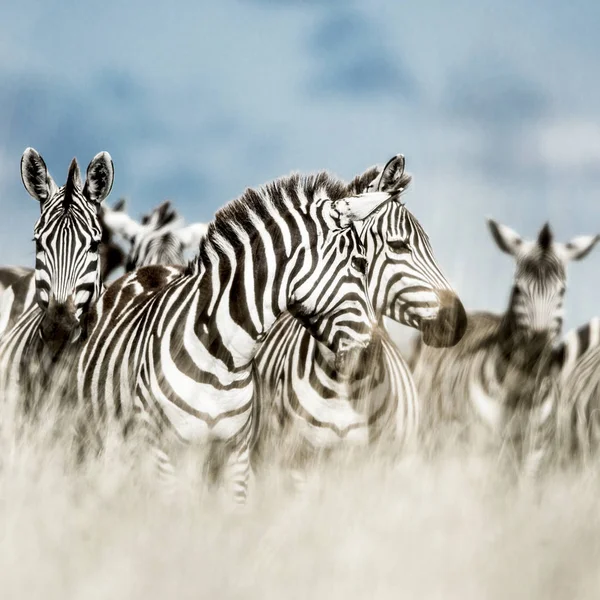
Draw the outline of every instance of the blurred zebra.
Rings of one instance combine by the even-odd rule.
[[[546,439],[546,444],[555,451],[554,460],[570,462],[577,461],[588,462],[595,456],[600,448],[600,318],[595,317],[590,322],[566,334],[561,342],[554,348],[552,356],[551,388],[544,391],[555,401],[555,419],[553,424],[555,428]]]
[[[516,264],[513,285],[507,310],[501,315],[484,312],[469,313],[466,334],[454,348],[441,350],[426,347],[421,339],[417,340],[415,352],[410,362],[424,409],[423,432],[432,435],[442,424],[451,424],[458,428],[459,437],[472,442],[481,441],[487,444],[501,441],[504,448],[514,453],[519,461],[523,459],[523,451],[528,455],[527,469],[534,469],[540,453],[526,445],[532,443],[529,436],[548,426],[553,402],[538,393],[541,384],[550,373],[552,361],[552,345],[561,331],[567,262],[584,258],[597,243],[599,236],[580,236],[565,244],[555,242],[549,225],[545,224],[534,241],[524,240],[513,230],[490,219],[488,223],[493,239],[502,251],[513,256]]]
[[[282,311],[288,310],[335,353],[337,367],[342,369],[370,343],[375,318],[366,291],[366,257],[352,222],[365,218],[392,195],[378,192],[349,198],[345,185],[323,172],[312,176],[290,175],[254,190],[248,189],[241,197],[219,210],[200,244],[198,257],[186,267],[144,266],[116,281],[96,304],[89,335],[78,361],[78,398],[91,439],[102,437],[102,426],[113,423],[126,429],[140,423],[152,447],[151,455],[163,476],[172,474],[167,441],[191,442],[205,441],[225,454],[225,478],[237,503],[245,503],[249,471],[249,454],[253,431],[254,392],[253,359],[258,345]]]
[[[33,269],[28,267],[10,266],[5,267],[0,267],[0,298],[3,291],[5,290],[19,279],[25,276],[33,273]]]
[[[35,269],[27,267],[0,267],[0,335],[14,324],[19,317],[35,302]],[[100,280],[105,284],[111,275],[124,264],[125,256],[124,252],[115,241],[111,231],[105,224],[103,216],[107,210],[115,213],[123,210],[124,202],[121,198],[112,209],[100,204],[99,218],[102,229],[102,235],[99,249],[100,267]]]
[[[305,458],[344,444],[361,445],[392,437],[397,448],[410,441],[416,432],[419,418],[419,404],[411,373],[405,361],[383,326],[383,316],[423,331],[426,343],[436,346],[451,346],[460,340],[466,328],[465,310],[437,264],[427,235],[417,220],[406,207],[401,194],[411,182],[411,176],[405,173],[405,158],[397,154],[383,168],[373,167],[350,182],[348,194],[375,190],[396,193],[393,199],[356,226],[366,251],[368,291],[380,325],[367,354],[352,370],[350,378],[340,376],[330,351],[310,334],[292,314],[286,313],[280,317],[261,346],[256,357],[257,373],[261,383],[261,405],[267,413],[268,433],[266,437],[287,446],[281,459],[290,467],[297,488],[303,484]],[[256,450],[255,461],[262,452],[262,439]]]
[[[139,223],[123,212],[108,212],[105,217],[108,226],[114,234],[122,236],[129,243],[130,247],[125,262],[125,271],[130,272],[142,266],[165,264],[176,265],[185,263],[185,254],[187,250],[196,251],[199,245],[200,240],[207,231],[207,223],[196,223],[185,227],[183,220],[171,206],[170,201],[165,201],[153,210],[149,215],[145,215]]]
[[[100,204],[111,191],[114,175],[112,160],[107,152],[98,153],[88,166],[86,180],[82,185],[76,158],[71,163],[65,185],[59,188],[49,174],[43,158],[32,148],[26,148],[21,161],[21,175],[24,186],[30,195],[40,202],[41,215],[34,228],[34,239],[36,247],[35,282],[35,301],[0,338],[0,394],[5,402],[8,398],[23,405],[26,409],[37,402],[37,395],[41,393],[59,356],[85,334],[87,310],[100,293],[99,249],[102,236],[102,230],[98,213]]]

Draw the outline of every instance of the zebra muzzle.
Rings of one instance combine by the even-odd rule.
[[[52,345],[60,346],[68,341],[78,332],[79,322],[76,316],[76,310],[72,295],[70,296],[65,303],[57,303],[52,294],[48,307],[40,325],[40,331],[43,339]]]
[[[442,290],[438,295],[440,303],[437,318],[432,320],[424,320],[421,327],[423,342],[427,345],[433,347],[450,347],[456,345],[462,338],[466,330],[467,324],[467,316],[463,304],[455,293],[449,290]]]

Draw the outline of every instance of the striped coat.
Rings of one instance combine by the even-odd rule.
[[[455,347],[445,350],[428,348],[418,339],[411,364],[424,409],[423,433],[435,442],[439,441],[440,433],[452,435],[473,445],[479,443],[508,450],[520,461],[528,450],[532,434],[546,427],[552,411],[552,404],[537,393],[541,384],[550,373],[552,347],[561,329],[567,262],[585,257],[597,242],[598,237],[579,237],[566,244],[555,242],[548,224],[542,228],[536,240],[526,241],[509,228],[490,220],[489,225],[493,238],[501,250],[513,256],[516,264],[513,286],[507,311],[501,315],[482,312],[469,314],[467,330],[463,338]]]
[[[201,242],[197,259],[186,269],[158,266],[141,268],[115,282],[97,303],[89,335],[78,362],[78,397],[89,429],[101,436],[104,424],[127,428],[131,423],[141,426],[151,444],[161,474],[170,476],[169,439],[185,443],[201,441],[223,446],[225,454],[224,478],[237,502],[245,502],[249,470],[249,454],[253,431],[254,396],[253,359],[259,343],[282,312],[288,310],[335,353],[337,367],[343,370],[371,339],[374,316],[365,288],[366,260],[353,224],[390,199],[390,194],[372,193],[365,197],[347,197],[345,186],[324,173],[309,177],[289,176],[255,190],[247,190],[242,197],[219,211]]]
[[[386,332],[381,320],[384,315],[404,324],[424,330],[429,343],[442,346],[455,344],[462,336],[465,326],[465,311],[436,263],[428,238],[419,223],[402,202],[403,196],[398,196],[357,225],[368,259],[367,279],[370,298],[380,322],[377,334],[366,356],[354,367],[350,378],[339,375],[329,351],[313,337],[289,314],[282,315],[258,350],[256,361],[267,432],[264,436],[285,447],[281,457],[294,468],[297,484],[303,481],[302,468],[305,457],[344,444],[364,444],[385,438],[394,440],[397,448],[410,441],[416,431],[419,417],[419,404],[411,374],[399,351]],[[349,185],[349,194],[370,190],[403,192],[412,179],[404,171],[404,157],[400,154],[390,160],[383,169],[372,168]],[[256,460],[264,451],[259,445]]]
[[[85,182],[82,183],[76,159],[71,162],[66,184],[59,188],[50,175],[42,158],[35,150],[27,148],[21,162],[21,172],[24,185],[31,196],[40,202],[41,215],[34,229],[36,252],[34,301],[4,331],[0,338],[0,394],[5,402],[16,402],[27,408],[46,396],[46,392],[56,364],[63,354],[70,352],[78,341],[85,335],[87,314],[90,306],[99,295],[100,285],[99,247],[103,236],[98,212],[100,203],[111,191],[114,176],[112,161],[107,152],[100,153],[89,163]],[[25,278],[16,283],[17,296],[30,302],[31,297],[18,289],[19,284],[31,291]]]

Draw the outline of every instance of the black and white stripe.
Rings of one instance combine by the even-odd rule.
[[[173,437],[182,442],[204,441],[223,444],[226,449],[225,476],[237,501],[245,502],[254,407],[253,359],[258,345],[281,313],[288,310],[336,354],[338,367],[343,369],[355,354],[361,354],[371,339],[374,315],[366,290],[365,271],[367,263],[353,222],[362,219],[392,196],[383,192],[348,198],[345,185],[324,173],[307,177],[291,175],[251,191],[219,211],[200,244],[198,256],[187,269],[161,266],[142,267],[111,285],[96,305],[88,340],[82,349],[78,369],[78,397],[90,427],[115,421],[124,428],[133,421],[142,424],[154,447],[153,455],[163,473],[171,473],[167,439]]]
[[[383,326],[382,316],[422,330],[428,342],[437,346],[453,345],[461,339],[466,323],[464,308],[437,264],[427,235],[417,220],[408,210],[399,194],[356,226],[368,259],[367,276],[369,295],[380,323],[378,333],[360,364],[354,367],[350,378],[340,376],[327,348],[308,333],[290,313],[281,316],[256,354],[257,370],[261,383],[261,404],[265,408],[269,439],[274,435],[279,446],[283,439],[287,448],[283,459],[293,466],[297,484],[303,481],[303,457],[342,444],[364,444],[380,439],[383,432],[390,434],[399,445],[412,439],[418,424],[419,404],[412,377],[407,365]],[[396,155],[382,168],[373,168],[350,183],[349,194],[372,190],[403,192],[412,179],[404,171],[404,156]]]
[[[81,182],[77,161],[73,159],[69,168],[66,184],[59,188],[49,174],[44,160],[34,149],[29,148],[24,152],[21,162],[21,173],[24,186],[31,196],[40,202],[41,215],[34,228],[36,251],[34,303],[24,310],[12,325],[6,328],[0,338],[0,390],[5,400],[9,397],[15,401],[34,402],[33,393],[41,393],[51,369],[61,353],[81,336],[85,326],[85,318],[90,305],[98,296],[100,289],[99,247],[103,235],[98,213],[100,204],[111,191],[114,176],[112,160],[107,152],[100,152],[89,164],[85,182]],[[30,290],[26,277],[20,282]]]
[[[489,219],[488,223],[494,240],[501,250],[513,256],[516,264],[513,286],[507,311],[502,315],[480,312],[469,314],[467,330],[462,340],[453,348],[441,350],[426,347],[419,339],[411,363],[419,394],[424,402],[424,432],[431,435],[442,424],[454,424],[459,437],[474,443],[478,437],[486,444],[503,443],[505,448],[515,451],[519,460],[523,458],[523,450],[534,459],[525,442],[532,433],[547,426],[552,410],[552,401],[539,395],[541,382],[550,374],[552,346],[561,331],[567,262],[585,257],[599,240],[598,236],[581,236],[566,244],[555,242],[548,223],[541,229],[536,240],[526,241],[509,228]]]
[[[0,336],[6,330],[16,323],[16,321],[35,301],[36,282],[34,269],[27,267],[5,267],[0,269]],[[102,233],[99,252],[100,266],[100,278],[104,286],[111,275],[124,264],[125,258],[124,252],[116,242],[111,231],[104,222],[103,216],[107,210],[113,213],[122,211],[125,203],[120,199],[112,209],[101,205],[99,216]],[[2,283],[7,284],[4,288]]]
[[[545,440],[547,450],[554,453],[553,458],[559,461],[578,461],[586,463],[596,456],[600,447],[600,318],[595,317],[588,323],[566,334],[563,339],[553,350],[549,385],[543,390],[554,403],[554,419],[552,424],[554,428]]]

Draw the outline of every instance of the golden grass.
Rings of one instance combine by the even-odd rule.
[[[74,466],[63,440],[53,441],[50,427],[38,425],[21,435],[6,425],[0,437],[0,596],[7,599],[87,599],[222,598],[293,599],[324,598],[507,599],[599,598],[600,594],[600,472],[590,466],[581,472],[555,471],[536,483],[517,481],[491,457],[452,447],[433,458],[417,452],[392,462],[388,456],[364,453],[329,462],[312,471],[305,494],[298,498],[289,491],[284,474],[272,467],[255,480],[246,512],[234,514],[223,508],[216,493],[204,488],[199,453],[190,452],[180,463],[180,491],[168,501],[159,494],[144,469],[133,468],[125,449],[117,445],[81,467]]]

